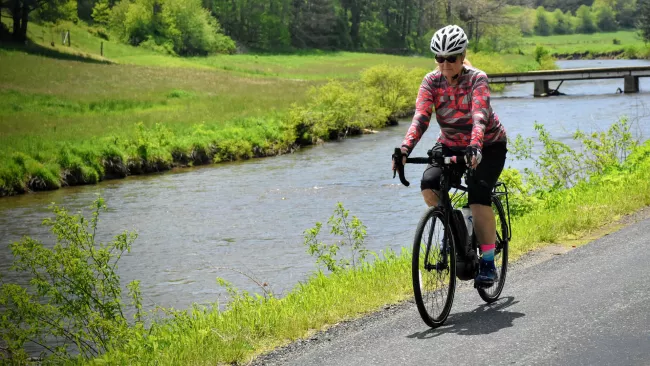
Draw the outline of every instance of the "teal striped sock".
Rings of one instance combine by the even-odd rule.
[[[495,244],[487,244],[483,245],[483,243],[480,247],[482,254],[482,260],[485,262],[494,262],[494,258]]]

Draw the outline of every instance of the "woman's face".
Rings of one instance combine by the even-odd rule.
[[[461,52],[461,54],[451,55],[444,57],[436,56],[436,61],[443,75],[448,79],[450,79],[454,76],[460,73],[463,65],[464,56]],[[455,62],[450,62],[452,60]]]

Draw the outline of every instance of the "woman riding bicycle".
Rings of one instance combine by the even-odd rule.
[[[431,41],[431,48],[439,67],[424,77],[417,97],[415,114],[401,146],[404,163],[429,126],[433,108],[435,108],[436,119],[440,127],[440,133],[433,148],[446,156],[463,152],[469,168],[475,169],[471,178],[467,181],[469,205],[473,216],[474,228],[482,254],[479,273],[475,279],[475,285],[479,287],[489,287],[498,279],[494,263],[494,253],[496,238],[496,222],[491,206],[491,193],[505,164],[507,148],[506,132],[490,104],[490,94],[487,75],[482,71],[464,63],[468,44],[467,36],[461,28],[455,25],[448,25],[435,33]],[[432,206],[438,205],[441,169],[434,163],[425,169],[421,182],[421,191],[427,205]]]

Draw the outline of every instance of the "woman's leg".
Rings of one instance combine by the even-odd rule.
[[[479,244],[483,245],[490,244],[494,244],[496,241],[496,222],[494,213],[492,207],[481,204],[472,204],[470,207],[472,212],[474,227],[474,231],[476,234]]]
[[[468,182],[469,204],[472,211],[474,228],[482,254],[480,265],[480,272],[476,279],[476,283],[482,286],[491,286],[497,278],[497,275],[494,264],[494,252],[496,241],[496,223],[494,213],[491,206],[491,193],[505,164],[506,150],[505,145],[489,146],[484,149],[482,161],[473,173],[473,175]]]
[[[425,202],[428,206],[428,207],[437,206],[439,201],[439,191],[437,190],[430,189],[426,189],[421,192]]]

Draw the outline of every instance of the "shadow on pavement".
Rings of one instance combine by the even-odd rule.
[[[507,311],[507,308],[518,303],[513,297],[504,297],[491,304],[484,304],[469,312],[457,313],[451,313],[443,326],[437,328],[415,333],[407,336],[407,338],[428,339],[436,337],[445,334],[474,335],[489,334],[497,332],[502,329],[512,327],[515,319],[525,316],[523,313]]]

